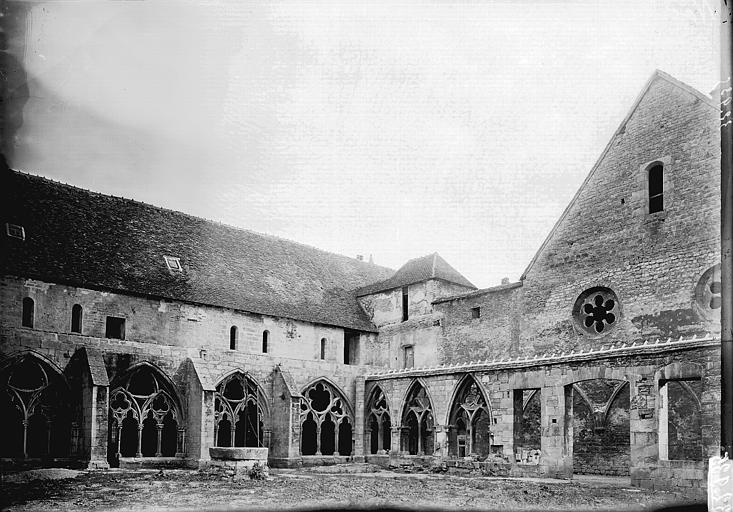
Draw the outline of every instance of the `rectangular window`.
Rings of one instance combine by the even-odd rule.
[[[473,319],[475,319],[480,318],[481,314],[480,307],[475,307],[471,308],[471,315]]]
[[[358,352],[359,332],[345,331],[344,336],[344,364],[350,365],[353,364],[358,364]]]
[[[125,338],[125,318],[113,317],[108,316],[106,319],[106,326],[105,337],[108,338],[124,340]]]
[[[407,321],[409,317],[408,311],[409,303],[408,291],[408,287],[402,287],[402,322]]]
[[[403,368],[410,368],[414,367],[414,346],[407,346],[403,348]]]

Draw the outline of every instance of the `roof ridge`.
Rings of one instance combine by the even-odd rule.
[[[100,192],[64,182],[59,180],[55,180],[49,177],[16,169],[8,169],[12,172],[32,178],[41,180],[98,196],[110,198],[120,201],[128,202],[141,205],[158,211],[171,213],[202,221],[235,230],[290,243],[303,247],[349,260],[366,267],[371,266],[376,267],[380,267],[386,270],[394,271],[394,269],[373,263],[364,262],[339,253],[328,251],[318,247],[294,240],[267,233],[257,231],[217,220],[199,216],[190,213],[145,202],[137,199]]]

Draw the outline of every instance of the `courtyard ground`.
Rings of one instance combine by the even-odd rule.
[[[492,477],[468,477],[419,473],[395,473],[361,466],[361,468],[332,467],[292,470],[272,470],[268,480],[237,479],[217,477],[193,470],[137,470],[81,471],[51,469],[4,475],[0,484],[0,504],[3,510],[23,511],[38,510],[208,510],[239,509],[246,510],[339,507],[384,507],[450,509],[529,510],[651,510],[675,504],[692,503],[691,499],[671,493],[630,488],[624,479],[581,478],[571,481],[544,479],[507,479]]]

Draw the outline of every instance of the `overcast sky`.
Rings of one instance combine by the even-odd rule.
[[[29,80],[30,94],[11,164],[15,168],[105,193],[132,198],[352,256],[372,254],[376,263],[397,268],[409,259],[436,251],[479,287],[496,286],[503,276],[518,279],[656,67],[708,94],[718,80],[717,0],[594,1],[297,2],[65,1],[35,3],[27,23],[23,61]]]

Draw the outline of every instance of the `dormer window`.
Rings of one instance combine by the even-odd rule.
[[[168,256],[164,256],[165,261],[167,266],[170,271],[177,272],[182,272],[182,267],[179,258],[175,257]]]
[[[7,236],[15,238],[22,240],[25,240],[25,235],[24,228],[19,225],[8,223],[6,223],[6,232]]]

